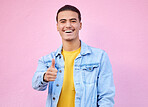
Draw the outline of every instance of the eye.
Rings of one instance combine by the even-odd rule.
[[[61,21],[61,23],[65,23],[65,21]]]
[[[66,20],[62,19],[58,22],[62,23],[66,23]]]
[[[71,20],[71,22],[76,22],[76,20]]]

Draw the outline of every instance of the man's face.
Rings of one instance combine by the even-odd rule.
[[[63,41],[68,41],[79,40],[79,31],[81,28],[82,24],[79,20],[78,17],[78,13],[72,11],[66,10],[68,11],[61,11],[58,15],[57,29],[59,32],[61,36]]]

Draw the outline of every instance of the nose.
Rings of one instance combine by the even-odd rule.
[[[68,20],[66,23],[66,27],[69,28],[71,27],[71,24]]]

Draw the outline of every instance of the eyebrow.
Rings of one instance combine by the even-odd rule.
[[[66,21],[66,19],[61,19],[58,21]]]
[[[76,18],[72,18],[69,20],[76,20],[77,22],[77,19]],[[61,19],[58,21],[66,21],[66,19]]]
[[[76,18],[73,18],[69,20],[76,20],[77,22],[77,19]]]

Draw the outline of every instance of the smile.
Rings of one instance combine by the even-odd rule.
[[[66,30],[63,32],[68,33],[72,33],[74,31],[72,30]]]

